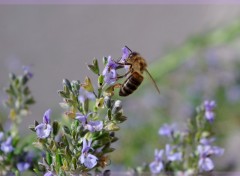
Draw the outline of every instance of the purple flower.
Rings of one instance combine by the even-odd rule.
[[[83,165],[85,166],[90,169],[91,169],[95,166],[96,166],[98,158],[95,156],[91,154],[87,153],[85,154],[83,154],[80,156],[80,160],[81,164],[85,164]]]
[[[87,119],[89,116],[90,115],[94,113],[92,112],[90,112],[86,115],[82,115],[84,114],[77,113],[76,119],[80,121],[85,129],[89,130],[90,132],[101,131],[103,127],[103,122],[101,121],[89,121],[88,123]]]
[[[127,47],[123,47],[122,49],[122,53],[123,53],[120,61],[121,63],[125,63],[131,52]],[[129,68],[129,65],[124,65],[124,67],[128,72]]]
[[[79,100],[82,104],[84,103],[86,99],[94,100],[95,98],[95,96],[93,92],[90,92],[81,87],[79,91],[78,101]]]
[[[49,171],[45,173],[44,176],[54,176],[53,172]]]
[[[117,74],[116,69],[118,66],[118,64],[114,61],[112,59],[110,55],[108,58],[108,61],[102,73],[102,74],[104,77],[104,82],[109,85],[112,84],[114,84],[116,82],[117,78]]]
[[[201,138],[200,140],[200,144],[205,145],[211,145],[215,140],[215,138],[208,138],[210,139],[206,138]]]
[[[1,150],[5,153],[7,154],[8,153],[12,152],[14,149],[12,145],[12,137],[10,137],[12,136],[8,137],[6,141],[2,142],[1,146]]]
[[[50,137],[49,136],[52,130],[52,128],[50,124],[50,115],[51,111],[49,108],[44,114],[43,119],[43,123],[41,123],[35,127],[36,132],[38,137],[43,139],[44,138]]]
[[[164,124],[159,130],[159,135],[170,137],[173,135],[175,130],[176,126],[175,124],[167,125],[169,124]]]
[[[85,164],[83,165],[90,169],[94,167],[95,166],[96,166],[98,158],[95,156],[89,153],[88,153],[90,149],[93,150],[93,148],[91,146],[91,140],[87,141],[86,138],[83,138],[83,144],[82,153],[80,157],[79,158],[79,159],[81,163],[81,164]]]
[[[26,162],[19,162],[18,164],[17,162],[17,167],[20,172],[22,172],[29,169],[30,167],[30,163]]]
[[[93,113],[91,112],[89,113],[86,115],[85,115],[78,113],[76,115],[76,119],[80,121],[84,127],[87,123],[87,119],[89,116],[90,115]]]
[[[89,123],[85,125],[85,129],[87,129],[91,132],[100,131],[103,129],[103,122],[101,121],[89,121],[91,122],[87,122]]]
[[[176,160],[181,161],[182,159],[182,153],[180,152],[174,152],[175,147],[173,147],[168,144],[167,143],[165,147],[165,151],[167,159],[167,160],[172,161],[178,161]]]
[[[214,166],[214,163],[213,162],[209,157],[211,153],[210,154],[211,148],[211,146],[205,146],[199,145],[197,149],[197,150],[199,154],[199,159],[198,166],[201,172],[202,171],[209,171],[213,170]]]
[[[205,115],[206,120],[210,121],[208,122],[213,122],[215,116],[214,109],[216,106],[216,105],[215,101],[210,101],[206,100],[204,103]]]
[[[163,150],[159,150],[159,152],[156,148],[155,151],[155,160],[149,164],[149,166],[151,173],[156,174],[160,173],[162,171],[163,167],[163,160],[162,158],[164,150],[163,152]]]
[[[28,78],[32,78],[33,77],[33,73],[31,72],[30,71],[30,67],[28,66],[23,66],[22,68],[24,72],[25,76],[26,74]]]
[[[89,141],[85,139],[87,138],[83,138],[83,144],[82,153],[87,153],[90,149],[94,150],[91,148],[91,142],[93,141],[89,140]]]
[[[199,159],[198,166],[201,172],[202,171],[209,171],[213,170],[214,166],[214,165],[213,161],[209,157],[213,155],[220,156],[224,153],[224,149],[223,149],[219,147],[213,146],[213,147],[209,145],[200,145],[197,147],[197,151],[199,155]]]
[[[224,149],[217,146],[212,146],[211,151],[211,153],[215,155],[216,156],[222,156],[224,153]]]
[[[129,50],[127,47],[123,47],[122,49],[122,53],[123,53],[121,58],[121,62],[124,62],[122,63],[126,62],[126,59],[130,56],[128,55],[132,52],[130,51]]]

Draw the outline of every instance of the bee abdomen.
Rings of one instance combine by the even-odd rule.
[[[131,74],[122,85],[119,92],[119,96],[127,96],[133,93],[139,86],[142,82],[143,80],[143,76],[138,73],[139,72],[135,72]]]

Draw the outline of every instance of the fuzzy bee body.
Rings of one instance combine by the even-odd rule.
[[[120,96],[127,96],[133,93],[138,87],[142,82],[144,78],[144,77],[137,72],[133,72],[133,73],[129,75],[129,76],[121,86],[120,88],[119,95]]]
[[[135,52],[131,52],[126,60],[122,65],[129,65],[128,77],[120,87],[119,96],[127,96],[131,94],[139,87],[143,80],[144,79],[143,74],[145,72],[147,73],[153,82],[154,85],[158,92],[160,93],[160,92],[156,84],[151,75],[148,71],[147,68],[147,64],[145,60],[139,53]],[[129,50],[131,51],[130,48]]]

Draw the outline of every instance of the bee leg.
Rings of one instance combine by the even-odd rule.
[[[118,83],[114,85],[113,88],[120,88],[122,84]]]

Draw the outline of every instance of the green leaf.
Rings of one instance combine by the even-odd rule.
[[[106,63],[107,65],[108,59],[107,57],[103,57],[103,63],[105,67]]]
[[[63,79],[63,85],[65,85],[66,86],[68,90],[72,91],[72,88],[69,80],[67,79]]]
[[[57,92],[59,93],[58,94],[63,98],[69,98],[69,92],[68,94],[65,92],[61,90]]]
[[[91,64],[87,65],[90,70],[94,73],[98,75],[99,75],[99,68],[98,61],[95,57],[93,60],[93,64]]]
[[[52,157],[50,153],[48,152],[46,152],[46,160],[49,166],[50,165],[52,164]]]
[[[56,164],[60,167],[63,165],[62,160],[62,158],[60,154],[60,153],[59,149],[56,153]]]
[[[101,74],[98,78],[98,87],[101,87],[103,85],[104,81],[104,76],[102,75]]]
[[[35,103],[35,101],[33,97],[28,98],[25,102],[25,104],[30,105]]]
[[[35,127],[34,125],[30,125],[29,128],[31,130],[34,132],[36,132]]]
[[[63,128],[64,132],[69,135],[71,134],[71,133],[70,129],[66,126],[64,124]]]
[[[58,132],[60,127],[58,122],[56,121],[54,121],[53,124],[53,135],[56,136]]]

